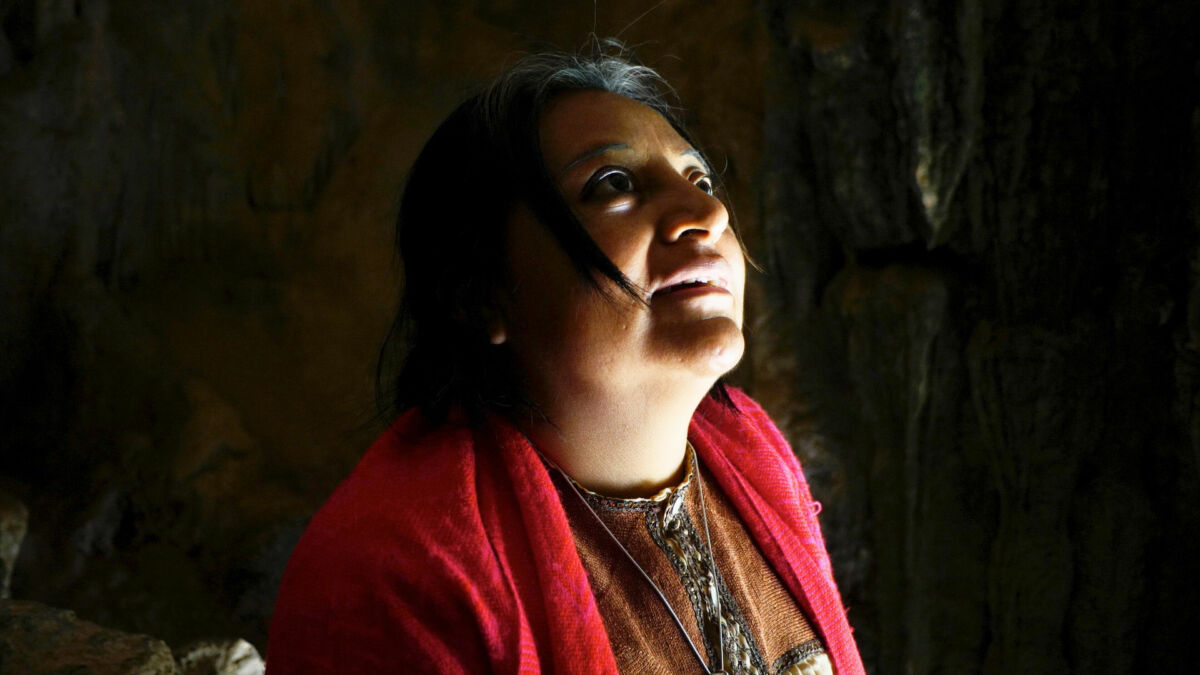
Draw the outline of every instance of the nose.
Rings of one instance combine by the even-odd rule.
[[[663,205],[659,220],[659,235],[667,243],[672,243],[688,238],[696,238],[708,243],[714,243],[722,236],[729,225],[729,215],[724,203],[716,197],[707,193],[689,180],[681,176],[671,183],[671,188],[662,190]]]

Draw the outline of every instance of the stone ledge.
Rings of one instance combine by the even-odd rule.
[[[34,675],[69,672],[78,675],[175,675],[179,672],[171,650],[165,642],[144,635],[130,634],[108,629],[80,619],[72,611],[53,608],[31,601],[0,600],[0,672],[24,673]]]

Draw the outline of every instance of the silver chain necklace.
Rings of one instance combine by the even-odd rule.
[[[707,509],[700,474],[699,462],[695,459],[694,450],[689,442],[687,449],[694,467],[701,506],[701,514],[704,527],[708,561],[710,566],[709,583],[709,594],[714,606],[717,628],[717,653],[719,660],[719,669],[715,670],[706,662],[672,606],[661,589],[604,522],[580,491],[575,482],[563,469],[543,455],[543,459],[559,472],[575,494],[625,556],[655,592],[680,630],[690,648],[708,675],[725,675],[725,654],[722,611],[717,572],[706,513]]]

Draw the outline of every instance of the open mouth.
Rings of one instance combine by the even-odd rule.
[[[677,265],[674,270],[659,281],[653,294],[655,297],[664,296],[690,297],[711,294],[730,293],[729,286],[732,270],[727,261],[716,255],[697,255]]]
[[[663,288],[655,293],[657,295],[669,294],[675,292],[699,288],[714,287],[714,288],[725,289],[725,284],[724,280],[715,278],[696,278],[683,281]]]

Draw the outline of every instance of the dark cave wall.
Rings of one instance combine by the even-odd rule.
[[[733,379],[763,401],[793,441],[823,510],[821,517],[855,633],[872,672],[1180,672],[1199,593],[1189,579],[1200,544],[1200,282],[1196,269],[1200,67],[1198,2],[857,2],[661,3],[613,2],[586,6],[514,0],[426,3],[217,1],[200,3],[0,0],[0,487],[29,506],[28,534],[13,576],[13,596],[71,609],[91,621],[180,643],[201,637],[247,637],[261,648],[281,567],[305,521],[374,437],[371,368],[399,287],[389,239],[397,192],[421,143],[461,96],[521,50],[618,33],[676,86],[706,150],[725,171],[744,237],[767,272],[750,280],[747,357]]]
[[[1200,5],[1193,2],[897,2],[885,3],[767,2],[772,50],[764,135],[763,230],[772,275],[765,281],[777,351],[792,352],[790,427],[821,499],[835,564],[861,647],[878,672],[1186,672],[1183,654],[1199,597],[1187,578],[1195,564],[1200,507],[1196,425],[1195,281],[1200,71]]]

